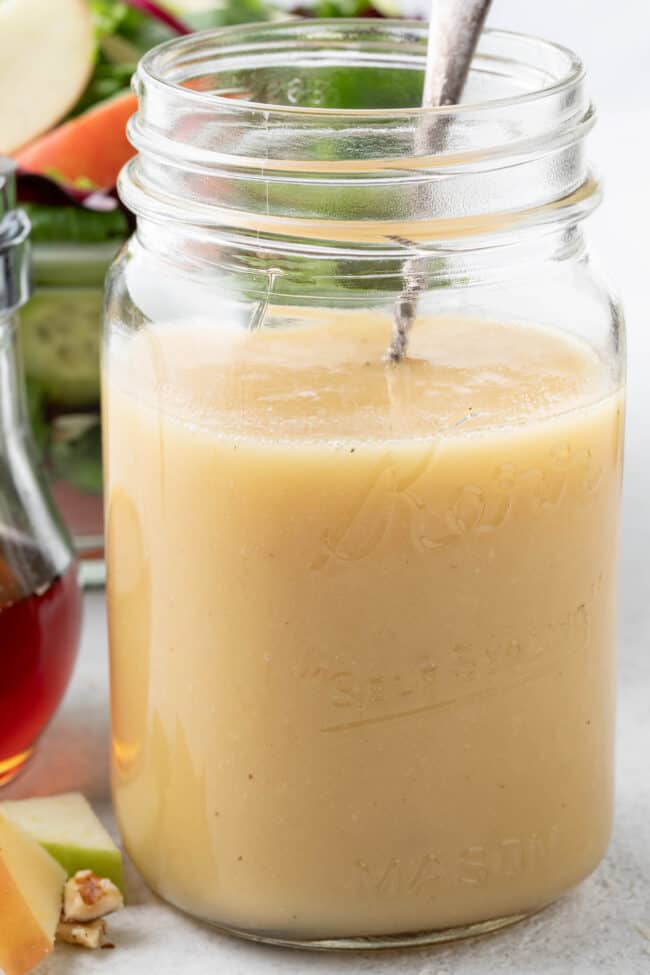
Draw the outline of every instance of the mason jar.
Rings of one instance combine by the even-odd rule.
[[[407,21],[279,21],[200,34],[163,45],[143,58],[134,83],[141,103],[129,133],[139,153],[121,175],[120,196],[137,217],[137,231],[109,273],[103,366],[114,801],[125,846],[151,889],[183,910],[249,939],[319,948],[394,946],[441,941],[494,930],[545,907],[590,874],[606,852],[612,816],[616,560],[623,430],[624,339],[621,311],[592,264],[582,227],[599,200],[599,185],[585,158],[585,139],[594,121],[581,63],[570,51],[543,40],[494,30],[484,33],[460,107],[420,109],[427,27]]]

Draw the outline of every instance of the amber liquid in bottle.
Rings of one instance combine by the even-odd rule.
[[[69,681],[77,651],[81,617],[81,596],[75,563],[70,561],[64,570],[55,575],[43,565],[43,579],[37,586],[32,581],[29,592],[20,583],[20,567],[28,565],[32,568],[40,563],[38,553],[31,544],[5,546],[0,532],[0,785],[4,784],[18,772],[29,758],[34,744],[55,712]]]

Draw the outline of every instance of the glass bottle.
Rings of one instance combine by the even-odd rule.
[[[71,546],[47,492],[30,427],[18,339],[18,311],[29,296],[29,222],[15,205],[14,163],[0,158],[0,786],[5,784],[28,762],[39,736],[58,707],[71,675],[80,636],[81,598]]]
[[[119,246],[119,241],[105,243],[38,242],[32,244],[32,264],[33,294],[21,314],[20,329],[28,396],[32,398],[42,434],[44,461],[50,491],[71,537],[80,563],[80,572],[85,585],[102,586],[104,582],[99,360],[104,282],[107,271]]]
[[[591,262],[582,226],[600,195],[586,160],[585,141],[594,119],[579,60],[569,51],[536,38],[486,31],[478,49],[463,106],[424,111],[419,105],[426,45],[425,24],[363,20],[250,25],[175,41],[145,56],[134,81],[141,105],[130,131],[139,153],[120,179],[121,197],[138,218],[137,232],[109,274],[104,360],[108,600],[111,655],[114,799],[124,843],[148,883],[171,903],[247,938],[319,948],[420,944],[494,930],[545,906],[590,874],[607,849],[612,809],[615,587],[623,418],[624,343],[621,311]],[[415,310],[404,359],[391,363],[395,308],[402,319]]]

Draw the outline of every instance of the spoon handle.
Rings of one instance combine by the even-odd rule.
[[[479,38],[492,0],[432,0],[426,68],[422,104],[426,108],[456,104],[460,100]],[[409,334],[417,313],[418,296],[423,286],[422,278],[417,272],[417,259],[409,258],[404,265],[404,286],[395,306],[392,339],[385,358],[389,363],[398,364],[407,353]],[[445,120],[423,119],[416,140],[416,151],[431,151],[437,136],[444,143]]]
[[[432,0],[432,5],[427,56],[427,63],[422,103],[423,107],[443,106],[456,104],[460,100],[478,42],[491,4],[491,0]]]

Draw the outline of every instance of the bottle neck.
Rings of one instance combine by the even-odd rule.
[[[69,545],[46,489],[39,460],[32,437],[21,356],[17,315],[0,315],[0,559],[10,568],[11,580],[2,581],[0,596],[0,604],[31,594],[66,570],[71,558]]]
[[[25,303],[31,293],[30,278],[30,242],[29,237],[31,226],[25,213],[20,210],[8,210],[9,202],[6,192],[6,183],[3,191],[2,172],[0,168],[0,319]]]
[[[17,315],[5,316],[0,315],[0,456],[9,449],[8,444],[12,441],[22,440],[29,435],[29,420],[23,370],[18,335]]]
[[[16,437],[23,438],[28,432],[28,420],[17,330],[17,310],[26,303],[31,293],[30,270],[30,223],[24,211],[17,208],[16,197],[15,162],[0,156],[0,457],[11,439]]]
[[[16,208],[15,163],[0,157],[0,571],[0,609],[47,586],[67,569],[72,557],[68,539],[49,497],[42,466],[33,442],[19,339],[18,310],[30,296],[29,237],[30,225],[25,213]]]

